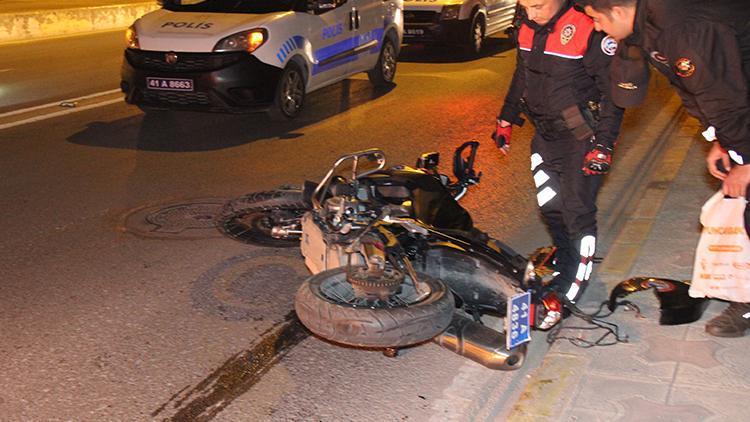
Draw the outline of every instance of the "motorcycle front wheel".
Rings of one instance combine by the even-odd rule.
[[[401,291],[384,301],[368,302],[356,297],[351,285],[347,280],[347,267],[341,267],[317,273],[305,281],[296,294],[295,309],[300,321],[313,333],[325,339],[338,343],[360,347],[383,348],[408,346],[426,341],[439,334],[447,328],[451,321],[455,307],[453,295],[443,282],[423,274],[418,274],[419,279],[429,287],[429,293],[423,297],[414,290],[411,282],[403,283]]]
[[[273,227],[281,227],[295,231],[301,230],[301,216],[310,209],[303,199],[302,190],[290,189],[250,193],[227,202],[220,211],[215,218],[215,224],[221,233],[231,238],[242,242],[259,246],[274,247],[294,247],[299,246],[301,236],[297,233],[293,233],[280,237],[273,237],[271,231]]]

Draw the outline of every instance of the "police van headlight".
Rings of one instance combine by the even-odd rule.
[[[265,43],[268,38],[266,29],[252,29],[254,30],[245,31],[229,36],[219,41],[213,49],[214,52],[247,51],[251,53]]]
[[[133,25],[126,29],[125,36],[127,48],[138,49],[140,48],[139,43],[138,36],[136,31],[134,25]]]
[[[447,5],[443,7],[441,14],[441,20],[451,20],[458,19],[461,7],[460,3],[455,5]]]

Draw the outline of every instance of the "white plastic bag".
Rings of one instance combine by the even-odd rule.
[[[703,205],[700,218],[703,228],[696,252],[692,279],[689,295],[693,297],[708,297],[737,302],[750,302],[750,241],[744,227],[744,212],[746,204],[745,198],[724,198],[724,194],[720,191],[715,194]]]

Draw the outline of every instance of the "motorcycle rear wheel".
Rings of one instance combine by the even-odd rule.
[[[279,238],[271,236],[271,228],[277,225],[296,225],[295,229],[300,229],[300,217],[311,208],[303,201],[303,191],[296,189],[257,192],[251,193],[229,201],[224,205],[215,218],[215,224],[221,233],[240,242],[267,247],[298,247],[301,236],[297,234],[291,234],[285,237]]]
[[[450,323],[455,309],[453,294],[442,281],[419,273],[420,280],[429,286],[430,292],[428,296],[413,303],[408,303],[408,292],[398,300],[409,304],[358,304],[345,298],[347,270],[344,266],[316,274],[306,280],[297,292],[295,299],[295,310],[301,322],[313,333],[325,339],[338,343],[359,347],[377,348],[400,347],[421,343],[430,339],[444,331]],[[404,285],[404,289],[412,288],[410,283]],[[340,293],[331,294],[334,289]],[[335,297],[343,291],[342,297]]]

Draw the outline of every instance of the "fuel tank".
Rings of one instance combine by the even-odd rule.
[[[400,166],[371,174],[360,180],[373,186],[373,193],[377,199],[390,203],[400,205],[409,210],[413,217],[434,227],[448,229],[470,231],[474,226],[470,215],[452,196],[442,183],[435,176],[407,166]]]

